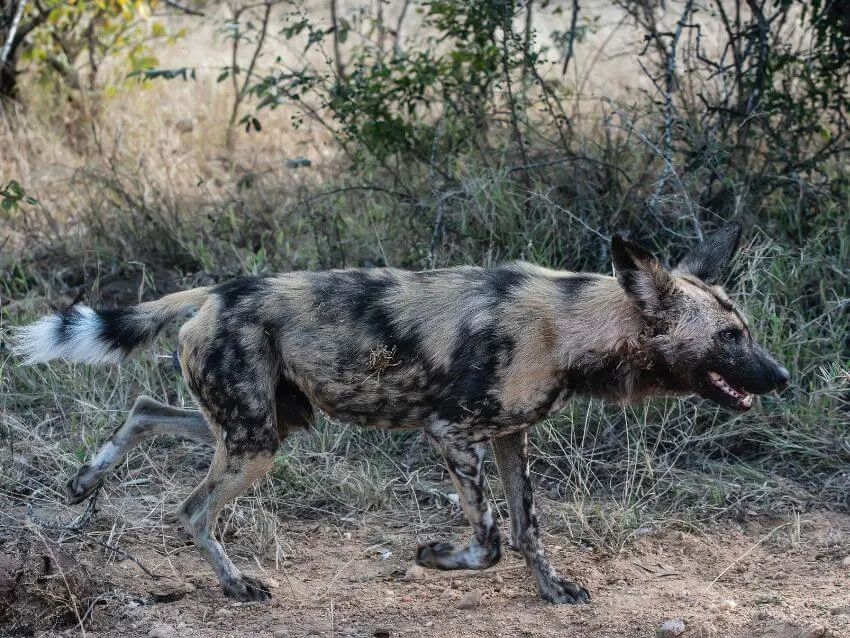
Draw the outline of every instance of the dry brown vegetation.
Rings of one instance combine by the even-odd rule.
[[[440,459],[421,434],[364,431],[324,420],[281,450],[271,475],[226,509],[219,531],[242,566],[279,584],[272,607],[229,607],[169,513],[206,470],[207,450],[189,444],[159,439],[134,451],[104,486],[94,508],[64,506],[63,484],[121,420],[137,395],[146,393],[180,406],[191,403],[183,382],[171,368],[169,339],[117,369],[59,364],[22,369],[0,346],[0,631],[117,635],[369,635],[650,636],[667,617],[684,617],[688,636],[837,636],[850,634],[847,608],[850,465],[850,236],[847,224],[846,152],[830,150],[807,165],[803,152],[832,135],[845,145],[844,132],[825,119],[824,131],[798,132],[773,105],[731,123],[721,118],[733,99],[717,92],[711,69],[684,73],[685,55],[693,59],[696,33],[685,28],[676,60],[678,84],[665,94],[668,35],[657,35],[643,57],[649,3],[583,3],[579,24],[592,27],[575,45],[565,76],[559,56],[541,71],[554,88],[547,93],[513,68],[516,102],[497,81],[482,130],[432,112],[420,117],[427,145],[379,157],[355,137],[342,138],[318,96],[255,113],[256,95],[247,95],[239,113],[259,116],[262,131],[229,130],[235,95],[231,81],[215,82],[232,53],[222,30],[233,4],[209,2],[203,18],[165,11],[168,27],[188,29],[172,46],[156,46],[160,68],[197,68],[196,80],[128,80],[120,59],[106,59],[96,90],[74,90],[61,81],[23,74],[18,99],[3,101],[0,116],[0,186],[14,178],[37,200],[0,215],[0,334],[40,313],[81,298],[93,305],[128,304],[176,289],[248,272],[386,264],[411,268],[523,258],[553,267],[609,271],[609,233],[626,228],[671,260],[705,230],[730,217],[745,222],[747,243],[730,282],[761,340],[792,370],[793,385],[745,415],[731,415],[698,400],[662,400],[628,408],[580,402],[535,429],[535,474],[544,526],[559,569],[588,581],[595,600],[589,610],[552,608],[538,602],[515,556],[496,573],[404,577],[417,540],[467,533]],[[291,67],[326,64],[320,49],[304,53],[305,34],[287,40],[275,22],[258,65],[272,70],[278,55]],[[369,20],[355,21],[358,2],[338,8],[355,26],[340,51],[350,65],[362,42],[376,42]],[[570,10],[530,6],[544,42],[556,24],[568,29]],[[674,33],[687,1],[656,11],[657,33]],[[330,24],[325,3],[308,3],[301,10],[318,24]],[[722,32],[705,27],[705,50],[723,51]],[[457,610],[459,598],[478,589],[482,606]],[[399,40],[420,35],[412,6]],[[402,3],[383,5],[383,22],[395,26]],[[279,22],[292,7],[282,3],[271,16]],[[501,508],[501,485],[492,478],[491,493]],[[237,56],[247,66],[253,50],[246,45]]]

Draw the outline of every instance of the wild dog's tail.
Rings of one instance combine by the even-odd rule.
[[[210,295],[211,288],[201,287],[168,295],[158,300],[142,303],[134,307],[97,311],[83,305],[75,305],[43,318],[30,325],[17,329],[12,340],[12,348],[14,353],[25,358],[23,364],[33,364],[58,359],[82,362],[120,362],[139,346],[152,342],[168,323],[182,316],[191,316]]]

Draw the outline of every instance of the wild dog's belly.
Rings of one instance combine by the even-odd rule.
[[[483,383],[479,378],[480,392],[471,394],[468,380],[454,377],[449,373],[438,374],[415,365],[399,366],[395,369],[388,368],[366,374],[348,369],[339,374],[327,374],[296,377],[296,381],[315,406],[332,419],[364,427],[402,428],[431,427],[435,424],[452,424],[459,428],[493,436],[531,425],[544,418],[564,392],[557,380],[529,388],[521,395],[507,391],[498,375]]]

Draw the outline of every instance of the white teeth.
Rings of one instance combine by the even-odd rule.
[[[712,383],[730,396],[739,400],[741,406],[748,408],[752,406],[753,395],[739,392],[730,386],[721,375],[713,371],[709,371],[708,376]]]

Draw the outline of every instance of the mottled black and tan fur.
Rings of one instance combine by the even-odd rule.
[[[80,502],[93,492],[132,445],[156,434],[172,434],[211,444],[216,450],[208,475],[180,507],[179,514],[202,554],[214,568],[227,595],[242,600],[263,600],[270,594],[262,583],[240,573],[212,534],[219,510],[271,467],[274,454],[290,431],[310,425],[317,409],[336,420],[365,427],[423,428],[441,448],[474,534],[465,548],[438,541],[420,547],[415,558],[421,565],[441,569],[487,568],[501,559],[500,534],[483,489],[482,461],[490,441],[508,498],[512,545],[524,555],[543,599],[558,603],[586,603],[590,598],[582,587],[560,577],[550,565],[540,543],[528,467],[526,430],[578,394],[628,402],[655,395],[697,394],[738,410],[750,407],[753,395],[784,386],[789,374],[752,340],[745,320],[715,282],[736,248],[741,228],[730,223],[696,249],[672,272],[641,247],[616,235],[611,244],[616,276],[553,271],[523,262],[491,268],[462,267],[420,272],[384,269],[295,272],[272,277],[244,277],[217,286],[181,292],[128,309],[99,311],[77,305],[18,331],[17,350],[32,363],[60,357],[84,361],[121,360],[177,318],[187,318],[179,332],[178,363],[201,411],[172,408],[142,396],[127,421],[68,485],[70,502]]]

